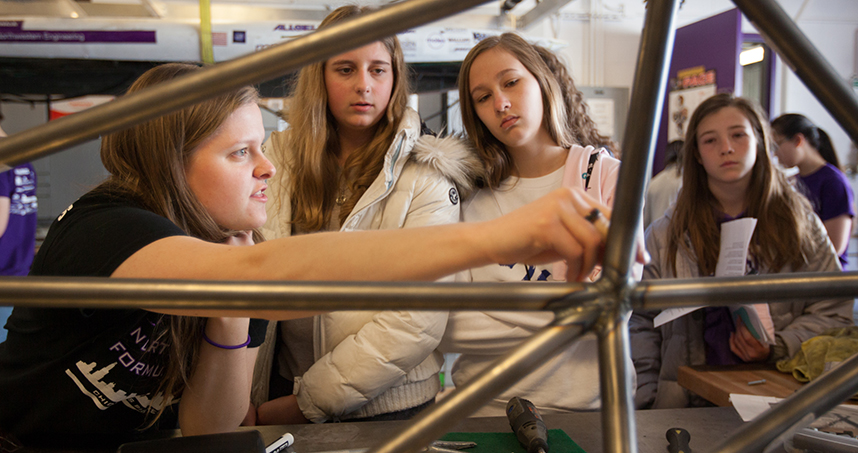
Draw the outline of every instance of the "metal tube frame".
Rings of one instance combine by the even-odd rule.
[[[785,431],[797,429],[819,417],[836,405],[848,399],[858,391],[858,355],[855,355],[834,369],[822,375],[815,381],[805,386],[795,394],[753,421],[746,424],[736,433],[715,450],[723,453],[762,452]]]
[[[630,374],[625,361],[629,351],[628,320],[631,310],[722,304],[724,300],[745,301],[854,297],[858,292],[858,273],[774,275],[738,278],[652,281],[635,283],[630,277],[636,234],[640,227],[643,187],[649,171],[667,76],[667,55],[671,55],[677,0],[649,0],[630,108],[642,117],[627,125],[616,206],[607,244],[602,278],[594,284],[533,285],[521,284],[314,283],[163,281],[33,277],[0,279],[0,305],[81,307],[188,308],[324,310],[365,309],[452,309],[553,310],[556,320],[501,359],[472,382],[461,387],[374,451],[388,453],[417,451],[461,419],[591,329],[598,333],[602,398],[603,446],[605,451],[637,452]],[[410,0],[250,56],[218,64],[194,76],[176,80],[63,119],[12,136],[0,144],[0,168],[53,153],[96,136],[133,125],[192,104],[210,96],[246,84],[260,82],[405,29],[475,6],[484,0]],[[854,141],[858,142],[858,103],[845,84],[773,0],[733,0],[833,115]],[[807,411],[819,415],[858,391],[858,357],[852,358],[741,430],[715,451],[756,452],[802,420]]]
[[[678,6],[677,0],[648,0],[629,109],[640,116],[633,121],[626,121],[623,146],[624,154],[619,174],[614,206],[623,208],[614,210],[605,253],[603,274],[596,286],[602,291],[604,301],[608,307],[598,329],[603,450],[612,452],[637,453],[637,448],[632,381],[630,377],[635,370],[627,370],[626,357],[631,357],[629,341],[628,321],[631,315],[631,304],[628,295],[634,284],[632,269],[635,257],[637,233],[641,228],[643,199],[655,149],[656,133],[660,120],[675,32],[674,20]]]
[[[204,70],[151,87],[147,90],[121,97],[113,101],[10,136],[0,142],[0,171],[20,163],[37,159],[52,153],[143,122],[164,114],[192,105],[205,99],[243,86],[266,81],[313,63],[378,40],[409,28],[424,24],[479,5],[487,0],[462,0],[458,2],[441,0],[410,0],[392,4],[372,13],[359,16],[258,52],[211,66]]]
[[[476,376],[464,386],[460,387],[431,408],[425,410],[402,430],[378,447],[370,450],[376,453],[397,453],[416,452],[451,429],[461,419],[469,415],[543,363],[551,358],[592,328],[602,309],[601,304],[593,304],[562,316],[496,361],[488,368]]]
[[[858,143],[858,105],[853,90],[831,65],[818,51],[781,7],[773,0],[733,0],[734,4],[739,8],[760,33],[769,46],[774,49],[845,131],[854,143]]]

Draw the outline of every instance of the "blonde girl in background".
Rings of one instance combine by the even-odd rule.
[[[33,265],[32,276],[224,280],[365,280],[434,280],[478,264],[523,260],[542,263],[563,257],[573,264],[571,272],[592,268],[599,257],[600,241],[594,227],[583,217],[596,205],[579,190],[558,191],[500,220],[479,224],[347,233],[324,233],[262,242],[257,230],[266,221],[267,183],[277,172],[261,150],[265,132],[254,88],[244,87],[104,137],[101,154],[110,178],[74,203],[54,221]],[[292,311],[208,310],[76,309],[16,306],[7,324],[8,338],[0,346],[0,442],[6,445],[113,448],[150,430],[180,428],[184,436],[234,431],[243,420],[250,424],[251,374],[266,323],[248,318],[289,319],[316,314]],[[147,71],[128,90],[132,93],[201,69],[189,64],[166,64]]]
[[[460,189],[467,191],[476,166],[474,156],[459,139],[422,135],[419,115],[407,106],[408,77],[401,47],[395,35],[301,69],[288,113],[289,129],[271,136],[267,151],[282,173],[271,181],[273,198],[265,233],[273,238],[318,232],[408,228],[458,222],[460,210]],[[279,397],[258,406],[259,423],[280,423],[402,419],[410,418],[433,401],[440,388],[439,372],[444,359],[436,349],[446,325],[447,312],[411,311],[351,311],[330,313],[305,320],[281,323],[272,389],[283,383]],[[345,6],[335,10],[321,23],[322,28],[369,11],[369,7]],[[266,400],[272,392],[262,392],[259,400]],[[397,259],[381,265],[398,267]]]

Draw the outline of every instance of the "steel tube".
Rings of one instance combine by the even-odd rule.
[[[0,277],[0,306],[46,306],[64,308],[233,309],[350,310],[411,309],[444,310],[469,309],[542,310],[555,299],[564,297],[564,307],[591,301],[599,295],[587,290],[584,284],[550,284],[512,283],[501,285],[489,283],[422,283],[408,282],[386,283],[354,282],[245,282],[117,279],[52,277]]]
[[[593,284],[557,284],[507,283],[503,285],[488,283],[426,283],[404,282],[392,283],[344,282],[231,282],[50,277],[0,277],[0,305],[106,308],[215,308],[258,309],[285,308],[299,310],[389,309],[393,307],[404,309],[440,309],[561,310],[594,300],[602,294]],[[794,299],[851,298],[858,294],[858,272],[838,273],[809,273],[684,280],[678,279],[639,282],[631,291],[629,299],[635,309],[649,310],[698,305],[722,305],[726,302],[757,302],[761,300]]]
[[[675,33],[674,21],[678,4],[677,0],[649,0],[641,41],[629,109],[638,115],[635,120],[627,122],[623,145],[623,163],[620,168],[614,206],[623,208],[614,210],[605,253],[602,278],[598,285],[606,301],[610,301],[612,306],[607,309],[609,318],[600,323],[599,335],[600,377],[602,408],[603,450],[634,453],[638,450],[632,397],[633,391],[625,358],[631,356],[628,335],[628,320],[630,313],[629,289],[633,282],[631,278],[632,265],[635,258],[637,233],[641,226],[644,189],[651,167],[666,86]]]
[[[616,284],[628,284],[631,266],[635,257],[635,241],[641,224],[644,189],[651,166],[668,78],[669,64],[672,53],[675,31],[674,21],[678,0],[649,0],[633,83],[629,111],[635,113],[635,120],[627,122],[622,146],[623,162],[620,168],[614,206],[619,208],[613,211],[604,260],[603,278],[608,278]]]
[[[759,302],[763,301],[775,303],[792,301],[798,299],[854,298],[858,293],[858,272],[835,272],[833,273],[804,273],[782,274],[722,278],[676,279],[640,282],[632,292],[631,298],[634,309],[649,310],[691,306],[716,306],[731,303]]]
[[[370,449],[370,453],[397,453],[416,452],[447,432],[462,418],[466,417],[485,404],[493,397],[501,393],[530,372],[567,347],[592,327],[602,309],[595,304],[587,309],[583,309],[557,319],[552,323],[532,336],[498,360],[463,386],[459,387],[435,405],[425,410],[409,424],[380,446]]]
[[[604,451],[636,451],[634,415],[630,391],[630,373],[624,360],[629,350],[627,324],[628,305],[647,310],[692,305],[722,305],[726,299],[733,302],[799,298],[852,297],[858,293],[858,273],[777,275],[756,277],[645,282],[632,289],[629,278],[646,177],[649,172],[662,105],[674,33],[675,0],[649,0],[630,108],[641,116],[627,126],[623,147],[625,153],[615,205],[624,208],[615,212],[605,255],[604,280],[597,288],[587,285],[368,283],[338,283],[224,282],[38,278],[0,278],[0,305],[83,307],[198,308],[325,310],[394,308],[540,310],[549,306],[571,312],[529,339],[472,381],[420,416],[377,451],[386,453],[416,451],[451,428],[458,419],[476,409],[589,330],[601,314],[608,313],[599,333]],[[215,67],[15,135],[0,143],[0,167],[31,160],[184,107],[243,85],[264,81],[404,29],[429,22],[480,4],[484,0],[412,0]],[[773,0],[734,0],[853,139],[858,143],[858,104],[847,86]],[[809,412],[821,413],[858,391],[858,357],[854,357],[745,428],[718,450],[733,452],[758,451]]]
[[[613,301],[617,308],[605,310],[614,314],[600,323],[598,329],[599,349],[600,386],[602,405],[601,415],[603,431],[603,452],[637,453],[637,440],[634,410],[634,384],[631,377],[635,371],[629,368],[626,358],[630,356],[630,349],[628,323],[632,311],[625,308],[626,304]]]
[[[392,4],[382,9],[286,42],[259,52],[218,64],[199,72],[182,77],[80,112],[10,136],[0,142],[0,172],[4,165],[10,167],[23,162],[31,161],[69,147],[191,105],[213,96],[242,86],[262,82],[287,73],[313,62],[319,61],[407,29],[430,22],[484,3],[487,0],[411,0]]]
[[[775,0],[733,0],[734,4],[738,7],[762,35],[768,45],[774,49],[814,95],[850,137],[853,143],[858,143],[858,100],[843,76],[839,74],[818,51]]]
[[[760,452],[786,430],[792,428],[809,414],[813,414],[815,418],[823,414],[858,392],[858,355],[855,355],[837,367],[805,386],[792,396],[745,425],[734,435],[714,451],[725,453],[745,453]]]

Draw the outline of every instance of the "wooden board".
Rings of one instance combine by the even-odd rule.
[[[778,372],[773,366],[759,365],[715,366],[699,366],[695,367],[681,366],[678,371],[678,382],[682,387],[695,393],[718,406],[731,406],[729,395],[734,393],[785,398],[790,396],[802,387],[803,383],[799,382],[790,374]],[[751,385],[747,383],[764,380],[763,384]]]

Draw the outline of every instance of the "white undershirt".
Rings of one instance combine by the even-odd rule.
[[[462,217],[465,222],[476,222],[493,219],[509,213],[516,209],[540,198],[550,192],[561,187],[564,174],[564,166],[547,175],[535,178],[520,178],[512,176],[504,180],[497,189],[484,188],[477,192],[463,210]],[[500,282],[530,280],[535,281],[548,277],[549,282],[554,280],[550,277],[552,264],[533,266],[527,266],[523,263],[517,263],[513,266],[507,265],[491,265],[471,270],[472,281],[487,281]]]

